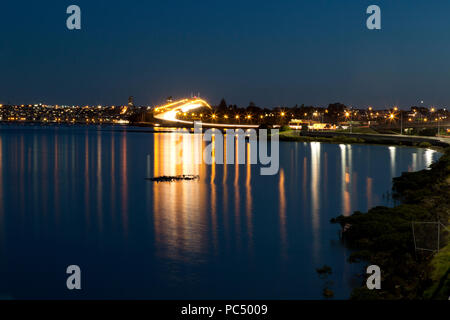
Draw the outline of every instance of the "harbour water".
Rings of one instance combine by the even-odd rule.
[[[393,205],[389,195],[392,179],[404,172],[424,169],[439,157],[439,153],[431,150],[402,147],[286,142],[280,142],[280,170],[276,176],[261,176],[259,165],[197,165],[188,160],[193,157],[192,134],[168,133],[151,133],[146,130],[117,127],[37,126],[1,125],[0,130],[0,294],[1,298],[124,299],[321,299],[324,282],[314,270],[326,264],[332,267],[331,286],[337,299],[347,299],[353,287],[361,283],[361,266],[347,263],[350,252],[339,240],[339,227],[330,223],[330,219],[341,214],[349,215],[356,210],[364,211],[376,205]],[[77,264],[82,269],[82,291],[69,291],[66,287],[66,267]],[[199,175],[199,180],[162,183],[147,181],[148,177],[181,174]]]

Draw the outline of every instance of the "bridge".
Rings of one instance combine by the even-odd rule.
[[[164,122],[168,122],[173,124],[194,126],[194,121],[190,121],[182,120],[177,118],[177,114],[180,112],[188,112],[202,107],[206,107],[212,109],[208,102],[202,99],[196,97],[189,99],[183,99],[173,102],[168,103],[164,105],[156,107],[154,110],[154,118]],[[207,123],[201,122],[203,127],[226,128],[258,128],[258,125],[229,124]]]

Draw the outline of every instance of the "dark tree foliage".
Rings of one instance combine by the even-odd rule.
[[[221,111],[226,111],[228,107],[227,108],[227,104],[224,98],[222,99],[221,100],[218,106],[218,110]]]
[[[338,103],[329,104],[329,105],[327,109],[329,114],[332,115],[336,115],[339,113],[343,113],[347,108],[344,104]]]

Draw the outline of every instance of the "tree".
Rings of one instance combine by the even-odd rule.
[[[222,98],[218,106],[218,109],[221,111],[225,111],[227,108],[227,104],[224,98]]]
[[[346,108],[347,107],[343,104],[339,103],[335,103],[333,104],[329,104],[328,109],[328,113],[331,115],[337,115],[339,113],[343,113]]]
[[[262,110],[258,107],[257,107],[255,103],[251,101],[249,104],[249,105],[246,109],[247,112],[254,113],[258,113]]]

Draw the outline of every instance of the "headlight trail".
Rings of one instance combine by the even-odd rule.
[[[179,123],[184,124],[189,124],[193,125],[195,121],[189,121],[177,119],[178,112],[188,112],[195,109],[202,107],[207,107],[211,109],[211,107],[205,100],[197,98],[191,99],[184,99],[174,102],[169,103],[165,105],[155,108],[156,113],[154,116],[156,119],[166,121]],[[202,126],[214,127],[233,128],[239,127],[242,128],[256,128],[259,126],[257,125],[226,124],[206,123],[202,122]]]

